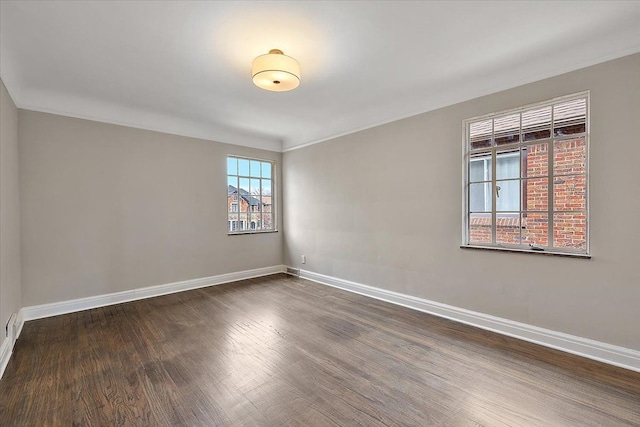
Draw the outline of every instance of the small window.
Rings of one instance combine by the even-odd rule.
[[[588,140],[589,106],[588,92],[502,113],[465,121],[464,171],[465,175],[464,245],[529,249],[563,253],[588,254]]]
[[[239,234],[247,232],[275,231],[275,212],[273,207],[274,199],[273,193],[274,185],[274,162],[233,156],[227,156],[228,220],[228,234]]]

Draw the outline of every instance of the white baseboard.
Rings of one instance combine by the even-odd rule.
[[[383,289],[304,270],[300,270],[300,277],[319,283],[388,302],[473,326],[501,334],[538,344],[605,363],[640,372],[640,351],[630,349],[543,328],[465,309]]]
[[[10,359],[13,348],[13,344],[9,341],[11,341],[9,337],[5,337],[2,342],[0,346],[0,378],[1,378]]]
[[[19,315],[23,321],[27,321],[100,307],[148,298],[205,287],[274,274],[285,272],[285,266],[281,265],[218,275],[209,277],[189,280],[119,292],[95,296],[22,308]]]
[[[13,340],[7,337],[0,346],[0,380],[12,355],[14,345],[22,330],[25,321],[49,317],[100,307],[137,300],[169,294],[194,289],[274,274],[285,272],[286,268],[283,264],[269,267],[224,274],[203,278],[195,279],[108,294],[21,308],[16,319],[17,331]]]
[[[16,335],[15,339],[17,340],[19,337],[21,333],[22,329],[24,325],[24,313],[23,309],[20,309],[17,316],[17,326],[18,326]]]
[[[5,337],[0,347],[0,379],[1,379],[7,366],[13,351],[16,342],[22,330],[24,322],[22,315],[20,310],[17,316],[16,321],[17,331],[14,337]]]

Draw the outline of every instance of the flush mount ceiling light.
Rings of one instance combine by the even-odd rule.
[[[255,58],[252,65],[252,78],[255,85],[266,90],[280,92],[295,89],[300,84],[300,65],[294,58],[284,55],[282,51],[277,49],[271,49],[268,54],[262,55]]]

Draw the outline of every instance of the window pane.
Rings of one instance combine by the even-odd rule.
[[[496,243],[519,244],[520,242],[520,213],[515,214],[511,214],[498,216],[496,219]]]
[[[259,195],[260,193],[260,181],[262,180],[253,178],[251,179],[250,180],[250,194],[255,195]]]
[[[249,224],[251,230],[259,230],[261,227],[261,217],[260,213],[252,213],[249,218],[250,223]]]
[[[261,172],[260,171],[260,161],[252,160],[250,162],[250,176],[253,177],[260,177]]]
[[[582,133],[586,131],[586,99],[578,99],[555,105],[553,110],[554,118],[554,136],[558,136],[569,135],[578,133]]]
[[[238,170],[237,166],[238,162],[237,158],[232,157],[228,157],[227,160],[227,173],[231,175],[237,175],[238,171]]]
[[[548,176],[548,143],[533,145],[522,148],[522,165],[523,177]]]
[[[494,121],[494,137],[496,145],[515,143],[519,142],[520,130],[520,113],[497,118]]]
[[[238,221],[238,215],[237,213],[235,214],[229,214],[228,217],[228,231],[237,231]]]
[[[239,175],[245,176],[249,176],[249,160],[245,159],[238,159],[238,169]]]
[[[472,155],[469,167],[469,172],[470,182],[487,181],[491,180],[492,167],[491,169],[491,155],[483,153],[484,154],[473,156]]]
[[[554,184],[553,207],[554,211],[586,210],[586,175],[575,175],[573,176],[563,176],[554,178]]]
[[[272,163],[266,162],[262,162],[261,165],[262,166],[261,175],[264,178],[271,178],[272,169],[271,164]]]
[[[249,184],[250,180],[247,178],[239,178],[240,193],[241,195],[245,195],[249,193],[249,188],[250,188]]]
[[[554,141],[554,150],[553,155],[554,159],[553,170],[554,175],[571,174],[584,174],[586,171],[586,141],[584,137],[581,138],[558,141]]]
[[[522,181],[523,190],[522,192],[525,196],[525,201],[523,204],[523,210],[548,211],[548,178],[536,178],[534,179],[527,179]]]
[[[521,222],[522,226],[522,243],[527,245],[531,244],[543,247],[548,245],[548,214],[541,212],[528,212],[524,215],[523,213]]]
[[[470,195],[470,212],[491,212],[491,183],[482,183],[480,184],[470,184],[469,197]]]
[[[520,180],[511,180],[509,181],[497,181],[496,196],[496,211],[520,211]]]
[[[486,120],[486,121],[471,123],[469,126],[469,133],[470,149],[474,149],[490,147],[491,145],[492,120]]]
[[[263,179],[262,182],[262,195],[265,196],[270,196],[272,193],[272,182],[271,180]]]
[[[511,179],[520,177],[520,167],[519,151],[513,152],[497,152],[496,179]]]
[[[551,135],[551,106],[545,107],[527,111],[522,113],[522,132],[524,141],[530,141],[540,139],[549,138]]]
[[[492,243],[492,220],[490,214],[469,214],[469,243]]]
[[[274,229],[273,222],[273,214],[271,213],[265,213],[267,212],[263,213],[263,227],[261,228],[269,230]]]
[[[485,169],[484,164],[485,166],[485,160],[471,160],[469,167],[469,178],[470,182],[475,182],[482,181],[486,180]]]
[[[582,250],[586,250],[586,213],[554,213],[553,222],[554,229],[553,236],[553,247],[560,248]]]
[[[236,190],[238,185],[238,181],[236,176],[228,176],[228,186],[234,187],[228,189],[230,193]]]
[[[240,213],[239,216],[239,221],[238,230],[241,231],[245,231],[249,229],[249,226],[247,213]]]
[[[272,200],[271,196],[262,196],[261,200],[262,206],[261,204],[261,209],[265,212],[273,212],[272,209]]]
[[[250,212],[255,212],[259,211],[260,201],[259,199],[253,196],[246,196],[247,206],[247,211]]]

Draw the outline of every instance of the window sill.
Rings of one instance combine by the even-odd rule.
[[[248,235],[261,234],[265,234],[276,233],[279,231],[277,230],[269,230],[253,231],[249,230],[249,231],[229,232],[228,231],[228,236]]]
[[[483,250],[508,252],[540,255],[547,256],[555,256],[576,258],[585,259],[591,259],[591,255],[578,253],[564,252],[554,252],[545,250],[541,251],[527,249],[511,248],[492,246],[463,245],[462,245],[460,245],[460,248],[465,249]]]

